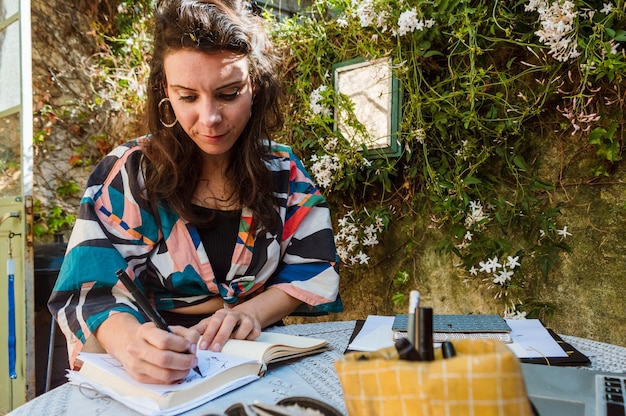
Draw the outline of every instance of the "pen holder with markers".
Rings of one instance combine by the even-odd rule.
[[[372,352],[350,352],[334,364],[343,390],[347,411],[350,416],[369,415],[388,416],[408,415],[425,416],[450,415],[482,415],[532,416],[533,412],[528,397],[519,361],[503,342],[492,339],[459,339],[452,342],[456,355],[450,358],[444,359],[440,348],[436,348],[433,361],[413,361],[400,359],[395,346]]]

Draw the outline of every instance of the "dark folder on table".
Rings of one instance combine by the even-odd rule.
[[[564,340],[551,329],[546,327],[547,331],[567,354],[567,357],[552,357],[530,358],[521,358],[520,361],[525,363],[540,364],[554,366],[591,366],[591,362],[590,359]]]

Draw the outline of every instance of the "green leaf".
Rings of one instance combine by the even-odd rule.
[[[552,185],[548,184],[539,180],[534,180],[531,186],[531,190],[541,190],[550,191],[555,189],[556,188]]]
[[[597,152],[596,152],[598,156],[610,161],[613,162],[617,161],[621,159],[619,155],[620,149],[619,142],[615,141],[611,141],[611,142],[602,146],[598,148]]]
[[[615,36],[614,37],[615,40],[621,42],[626,42],[626,31],[624,30],[618,30]]]
[[[516,155],[513,159],[514,164],[521,170],[525,172],[528,172],[529,170],[523,157],[524,156],[519,155]]]
[[[445,56],[443,53],[437,50],[429,50],[422,56],[426,57],[439,56]]]
[[[596,165],[592,170],[592,174],[596,177],[602,176],[609,177],[609,174],[604,167],[605,166],[600,165]]]
[[[597,127],[592,130],[589,134],[589,138],[588,142],[589,144],[600,145],[602,142],[602,138],[607,134],[607,130],[601,127]]]
[[[476,185],[481,183],[483,182],[479,179],[471,176],[468,176],[463,179],[463,183],[466,185]]]

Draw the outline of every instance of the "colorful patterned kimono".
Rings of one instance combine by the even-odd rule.
[[[338,295],[338,266],[330,215],[327,204],[301,163],[288,146],[272,143],[271,156],[267,163],[273,175],[280,225],[273,230],[260,232],[252,227],[252,214],[249,208],[243,207],[230,269],[222,284],[216,279],[197,229],[160,203],[157,216],[148,201],[142,196],[143,179],[140,167],[146,136],[117,147],[99,163],[89,179],[60,273],[49,302],[49,307],[67,338],[71,365],[95,329],[114,312],[126,312],[135,315],[140,322],[146,321],[116,277],[116,270],[124,269],[137,281],[159,311],[202,303],[212,297],[221,296],[226,304],[259,293],[270,286],[281,290],[303,302],[303,309],[311,313],[337,312],[343,310]]]

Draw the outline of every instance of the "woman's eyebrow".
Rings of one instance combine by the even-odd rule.
[[[246,82],[243,79],[241,80],[236,80],[217,88],[216,90],[224,89],[227,88],[235,86],[239,86]]]
[[[181,89],[192,91],[197,91],[193,88],[178,84],[169,84],[169,86],[170,88]]]

